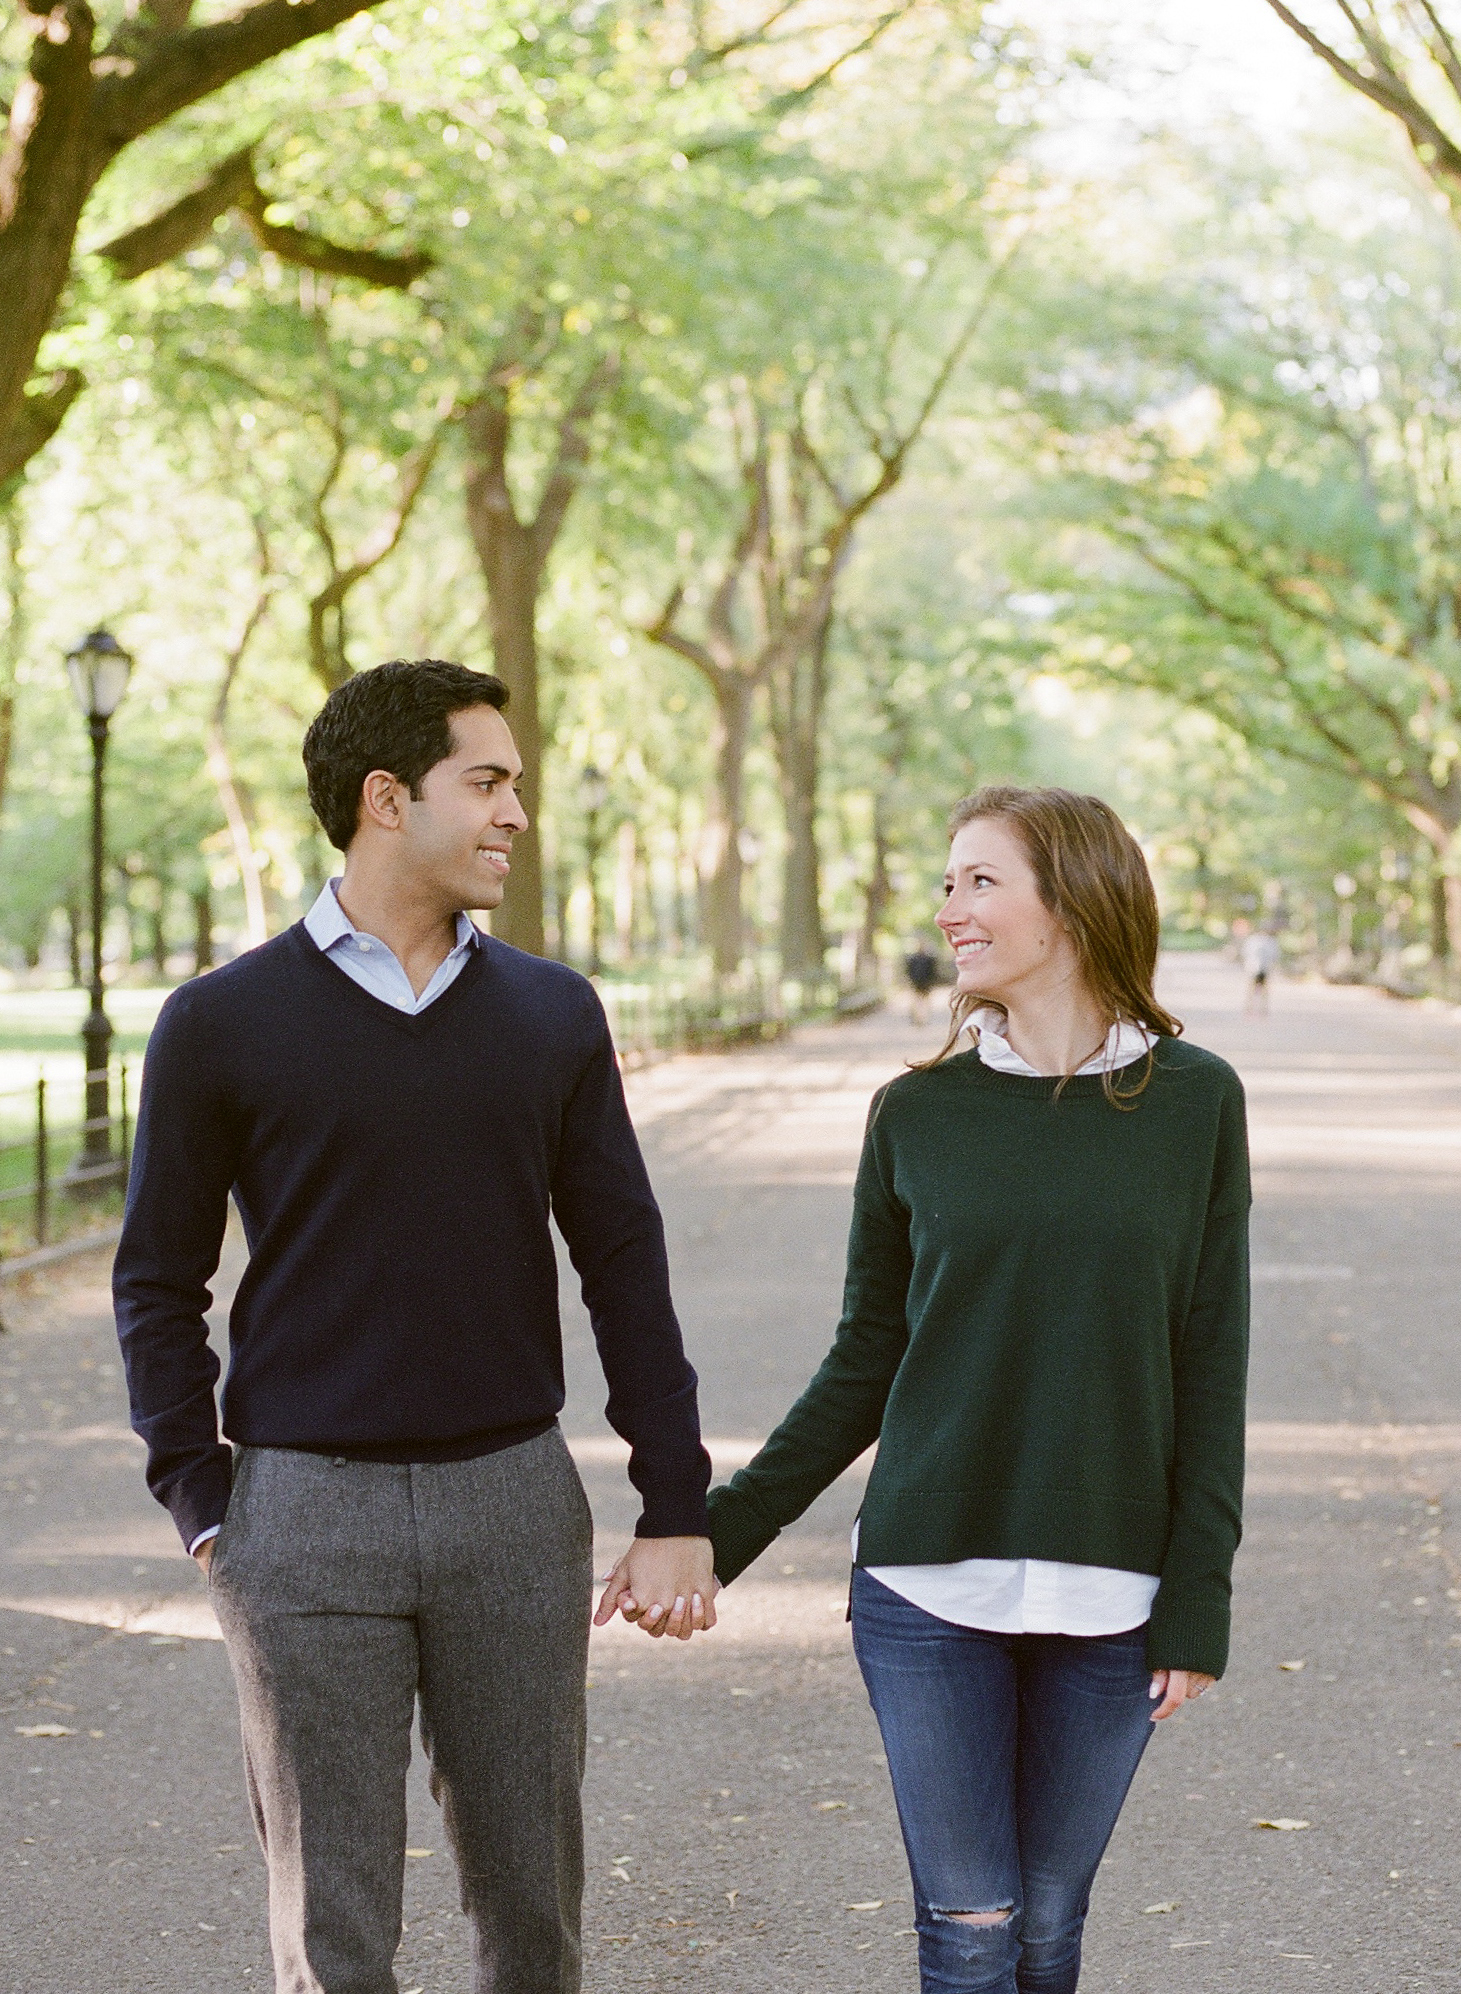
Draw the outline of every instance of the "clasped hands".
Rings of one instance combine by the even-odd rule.
[[[708,1630],[716,1625],[714,1597],[720,1586],[714,1576],[712,1543],[705,1537],[637,1537],[609,1574],[592,1624],[604,1627],[618,1611],[626,1621],[636,1624],[655,1639],[667,1635],[687,1641],[694,1632]]]

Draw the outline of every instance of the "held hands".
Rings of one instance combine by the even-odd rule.
[[[668,1634],[682,1640],[716,1625],[714,1594],[719,1589],[713,1574],[713,1553],[710,1539],[701,1537],[636,1538],[610,1574],[592,1624],[605,1626],[617,1612],[655,1638]]]
[[[202,1571],[206,1576],[209,1571],[216,1541],[216,1537],[208,1539],[197,1547],[192,1555]]]
[[[1153,1701],[1160,1700],[1152,1718],[1153,1722],[1161,1721],[1176,1713],[1186,1701],[1201,1697],[1213,1684],[1216,1678],[1202,1673],[1177,1669],[1160,1669],[1153,1672],[1149,1695]]]

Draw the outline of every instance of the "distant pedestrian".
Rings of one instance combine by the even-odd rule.
[[[278,1994],[391,1994],[401,1928],[408,1767],[415,1708],[466,1917],[473,1994],[575,1994],[580,1984],[581,1812],[593,1523],[557,1418],[565,1397],[552,1214],[577,1267],[609,1389],[608,1418],[630,1446],[629,1472],[645,1503],[614,1602],[653,1632],[681,1635],[714,1621],[695,1381],[670,1301],[662,1225],[629,1120],[605,1015],[588,980],[485,935],[464,910],[499,905],[524,814],[501,680],[429,660],[360,673],[330,695],[304,741],[311,802],[346,861],[301,923],[168,998],[150,1043],[115,1291],[134,1425],[148,1443],[148,1482],[206,1573],[238,1688],[249,1794],[268,1869],[271,1938]],[[251,1253],[232,1308],[221,1442],[206,1321],[232,1191]]]
[[[1269,1008],[1269,983],[1281,960],[1281,946],[1271,928],[1264,927],[1244,935],[1241,943],[1240,958],[1247,980],[1244,1009],[1251,1014],[1266,1015]]]
[[[904,960],[904,972],[911,991],[910,1016],[914,1026],[921,1026],[926,1020],[929,995],[937,982],[938,962],[920,935]]]
[[[1152,991],[1160,924],[1142,851],[1103,802],[1057,790],[989,788],[956,807],[941,926],[957,961],[953,1027],[942,1050],[875,1096],[855,1191],[843,1317],[822,1368],[758,1454],[709,1499],[718,1578],[729,1584],[868,1447],[878,1443],[855,1538],[851,1604],[855,1650],[882,1733],[911,1870],[924,1994],[1072,1994],[1091,1884],[1153,1726],[1207,1689],[1226,1664],[1244,1445],[1249,1181],[1242,1086],[1224,1061],[1187,1043]],[[965,1026],[978,1033],[973,1050],[956,1051]]]

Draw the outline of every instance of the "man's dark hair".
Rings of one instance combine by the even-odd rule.
[[[453,714],[482,704],[501,711],[508,703],[508,688],[498,677],[443,660],[402,661],[396,660],[359,673],[331,693],[305,734],[302,750],[311,804],[332,844],[345,851],[357,831],[363,783],[372,770],[386,770],[407,786],[412,797],[419,798],[424,775],[455,751],[450,722]]]

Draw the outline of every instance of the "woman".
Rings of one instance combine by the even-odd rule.
[[[924,1993],[1071,1994],[1091,1883],[1151,1730],[1221,1675],[1227,1658],[1231,1562],[1239,1538],[1246,1364],[1248,1176],[1242,1087],[1225,1062],[1188,1044],[1153,994],[1159,915],[1142,853],[1105,803],[1054,789],[985,788],[955,809],[941,927],[957,960],[952,1031],[940,1054],[875,1097],[855,1191],[843,1316],[831,1351],[804,1394],[750,1464],[710,1496],[718,1579],[728,1584],[868,1446],[879,1443],[856,1535],[851,1610],[855,1651],[881,1728],[911,1869]]]

